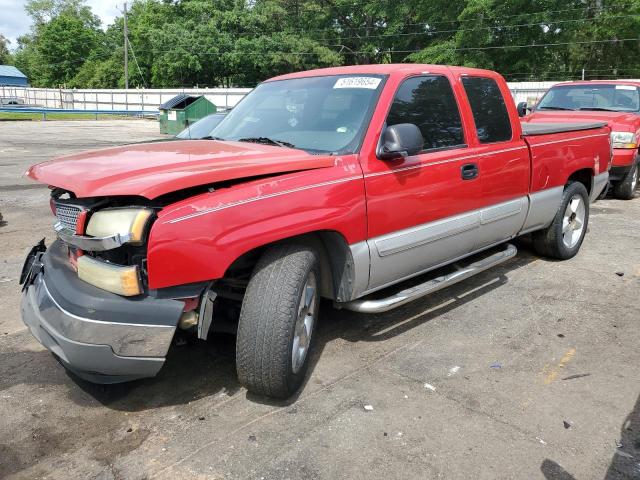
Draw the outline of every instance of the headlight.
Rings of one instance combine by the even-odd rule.
[[[137,266],[122,266],[112,264],[84,255],[77,258],[77,265],[78,277],[82,280],[101,289],[124,296],[131,296],[140,294],[142,290],[139,279]]]
[[[93,214],[90,219],[86,229],[86,234],[95,237],[108,237],[120,235],[124,241],[133,244],[141,244],[143,239],[145,227],[153,213],[151,209],[129,208],[116,208],[102,210]]]
[[[631,132],[612,132],[611,137],[612,143],[614,148],[633,149],[638,148],[638,140],[635,135]]]

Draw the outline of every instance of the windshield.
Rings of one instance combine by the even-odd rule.
[[[537,106],[535,110],[594,110],[628,112],[640,112],[640,95],[636,86],[628,85],[600,84],[602,85],[577,85],[557,86],[550,89]]]
[[[383,77],[374,75],[333,76],[313,77],[267,82],[261,84],[239,103],[211,133],[212,137],[223,140],[252,141],[302,149],[312,153],[353,153],[359,148],[383,83]]]
[[[195,122],[176,135],[176,138],[181,139],[201,139],[209,136],[211,132],[221,121],[225,116],[225,114],[220,113],[216,113],[207,116]]]

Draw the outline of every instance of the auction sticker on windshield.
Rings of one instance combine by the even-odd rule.
[[[354,88],[375,89],[377,88],[381,80],[380,78],[372,77],[342,77],[337,80],[333,88],[335,89],[344,88]]]

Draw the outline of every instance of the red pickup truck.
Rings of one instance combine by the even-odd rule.
[[[529,123],[603,121],[608,123],[612,130],[611,136],[614,150],[612,166],[610,172],[610,181],[614,197],[621,199],[632,199],[637,186],[640,160],[640,82],[623,80],[602,80],[559,83],[552,87],[541,99],[530,114],[526,116],[526,104],[519,104],[518,109],[523,121]]]
[[[236,336],[237,372],[241,383],[251,391],[275,397],[287,397],[301,385],[306,371],[321,297],[333,300],[335,307],[370,313],[387,311],[512,258],[517,250],[506,241],[531,232],[536,252],[564,260],[577,254],[587,230],[590,204],[606,186],[611,157],[610,130],[604,123],[522,125],[504,79],[495,72],[457,67],[406,64],[343,67],[295,73],[267,80],[251,92],[205,139],[139,144],[68,156],[31,167],[27,176],[50,186],[57,239],[47,249],[41,241],[27,257],[21,281],[23,287],[22,318],[36,338],[68,368],[89,381],[108,383],[153,376],[160,370],[177,328],[203,339],[231,325]],[[423,274],[455,262],[456,268],[430,276]],[[399,288],[395,284],[416,276],[411,287]]]

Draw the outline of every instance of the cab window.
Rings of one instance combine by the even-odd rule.
[[[462,82],[470,104],[478,136],[480,143],[492,143],[506,141],[512,139],[512,131],[511,122],[503,96],[496,81],[490,78],[478,77],[463,77]]]
[[[478,77],[464,77],[462,81],[473,115],[473,119],[476,125],[476,129],[480,143],[487,143],[504,142],[511,139],[512,135],[511,126],[511,120],[501,92],[496,81],[490,78]]]
[[[386,122],[388,126],[404,123],[411,123],[416,125],[420,130],[424,139],[423,151],[464,146],[464,138],[462,124],[459,111],[451,85],[446,77],[437,75],[414,77],[405,80],[398,89],[388,115]]]

